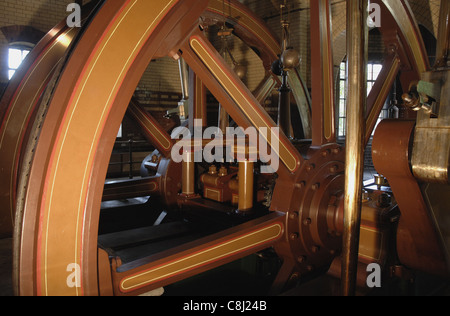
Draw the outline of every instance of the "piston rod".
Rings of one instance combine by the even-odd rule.
[[[182,194],[186,196],[189,196],[195,194],[195,169],[194,156],[193,152],[189,150],[185,150],[183,153],[182,172]]]
[[[240,212],[246,212],[251,210],[253,206],[253,196],[254,174],[253,176],[254,168],[254,163],[246,160],[239,163],[239,171],[238,175],[239,179],[239,187],[238,210]]]
[[[361,206],[363,171],[364,145],[365,123],[364,119],[366,104],[366,86],[367,56],[368,44],[367,12],[368,0],[353,0],[347,2],[347,57],[348,81],[347,114],[346,159],[344,210],[344,227],[342,257],[342,269],[341,288],[343,296],[350,296],[355,294],[359,244],[359,234],[361,219]]]

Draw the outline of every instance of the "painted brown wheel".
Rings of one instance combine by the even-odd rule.
[[[97,278],[97,252],[96,239],[100,204],[88,191],[102,192],[107,163],[117,131],[132,93],[146,64],[159,52],[165,54],[176,45],[178,39],[186,37],[185,30],[190,30],[205,7],[205,1],[186,2],[178,1],[108,1],[102,7],[75,48],[55,91],[44,122],[36,149],[29,180],[31,184],[40,177],[39,186],[29,185],[26,194],[21,253],[19,267],[19,282],[20,294],[57,295],[93,295],[98,293]],[[72,263],[81,268],[82,282],[81,287],[68,288],[66,283],[67,275],[66,269]],[[84,171],[76,176],[63,161],[82,163]],[[92,180],[102,173],[103,180]],[[122,110],[112,106],[121,103]],[[81,113],[90,107],[91,113]],[[65,246],[55,240],[65,240]],[[33,246],[32,240],[42,241]],[[129,27],[137,31],[130,34]],[[70,84],[77,89],[67,89]],[[67,200],[72,200],[74,204],[70,205]],[[175,34],[170,41],[170,34]],[[52,184],[44,179],[51,179]],[[76,125],[80,130],[74,131]]]
[[[28,154],[22,156],[15,151],[8,151],[25,161],[24,163],[25,167],[22,172],[18,172],[21,176],[19,188],[21,197],[26,193],[22,190],[27,187],[26,186],[28,179],[29,168],[31,167],[31,162],[28,162],[35,158],[33,155],[36,145],[36,141],[40,132],[40,126],[44,118],[44,114],[47,109],[47,103],[51,99],[52,95],[48,93],[43,97],[38,113],[38,118],[35,124],[34,130],[31,131],[32,137],[31,143],[23,146],[28,145]],[[56,50],[55,56],[53,61],[43,60],[30,58],[35,54],[39,54],[39,50],[37,48],[30,56],[29,60],[33,61],[34,59],[34,64],[39,65],[54,67],[49,70],[53,71],[58,65],[59,60],[61,59],[65,52],[65,50],[70,44],[71,40],[73,36],[68,37],[65,32],[61,32],[56,30],[49,33],[52,34],[58,34],[53,38],[49,39],[49,42],[54,41],[62,44],[60,51]],[[20,199],[18,209],[22,211],[17,213],[18,221],[17,230],[15,234],[17,237],[22,235],[21,231],[22,227],[21,223],[23,218],[23,214],[22,212],[24,209],[23,201],[24,200]],[[26,129],[22,129],[21,131],[23,134],[27,130],[32,129],[33,123],[33,115],[30,116],[26,115],[21,115],[17,114],[14,118],[28,120],[29,124]],[[27,96],[30,95],[30,96],[37,95],[32,88],[22,87],[17,88],[11,84],[8,90],[9,91],[14,89],[16,91],[27,91]],[[51,46],[49,43],[47,46],[47,39],[41,42],[40,46],[44,47],[43,53],[39,56],[53,56],[48,53],[52,51],[47,48],[51,47],[52,48],[56,46],[56,45]],[[31,82],[31,83],[38,82],[42,83],[41,90],[45,88],[47,81],[33,78],[29,79],[26,78],[21,81],[26,83]],[[1,107],[7,110],[7,114],[9,114],[7,107],[6,108],[6,102],[17,103],[17,101],[9,101],[8,95],[16,97],[17,95],[12,92],[6,94],[2,101],[5,105]],[[31,71],[32,74],[45,75],[49,78],[52,74],[52,72],[48,72],[42,69]],[[15,175],[11,176],[12,182],[13,180],[12,186],[17,186],[17,180]],[[33,99],[30,103],[30,108],[31,106],[35,107],[38,102]],[[16,237],[17,245],[16,249],[22,246],[18,241],[21,238]],[[62,68],[63,63],[59,63],[58,75]],[[52,80],[52,85],[54,85],[59,77],[55,76],[55,79]],[[14,192],[9,187],[5,188],[5,192]],[[75,34],[79,31],[75,28],[69,31]],[[16,169],[14,168],[5,168],[1,170],[11,171]],[[13,121],[8,117],[5,117],[6,122],[9,123]],[[15,204],[15,200],[11,199],[11,209]],[[4,126],[3,131],[7,131],[8,126]],[[246,34],[248,31],[248,27],[245,32],[241,32],[240,34]],[[65,23],[63,21],[61,24],[64,29]],[[2,163],[7,163],[7,160],[2,160]],[[21,110],[26,110],[26,108],[22,106]],[[260,45],[260,40],[255,42]],[[22,134],[17,136],[22,138],[23,136]],[[24,250],[22,249],[18,249],[18,252]],[[19,258],[14,261],[19,262]],[[22,69],[26,69],[25,65]],[[59,36],[60,32],[63,35]],[[22,76],[15,76],[18,78]],[[18,268],[17,264],[16,266],[17,270]],[[21,96],[20,92],[18,95]],[[17,253],[17,258],[19,255]]]

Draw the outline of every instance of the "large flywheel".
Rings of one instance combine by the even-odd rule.
[[[345,240],[356,227],[348,227],[348,184],[350,180],[348,154],[354,144],[338,145],[335,133],[334,87],[329,0],[311,2],[311,23],[320,35],[312,40],[312,103],[297,70],[290,70],[289,78],[302,122],[305,140],[291,140],[283,132],[272,133],[278,126],[261,105],[263,97],[251,92],[205,36],[204,29],[210,23],[220,22],[235,26],[234,33],[258,51],[266,69],[267,93],[277,85],[278,76],[270,71],[271,64],[280,57],[281,48],[264,24],[241,4],[231,1],[230,8],[239,19],[226,18],[220,10],[223,2],[212,0],[105,0],[89,10],[82,29],[68,29],[62,24],[36,48],[29,71],[4,96],[0,110],[2,122],[1,135],[13,145],[0,143],[0,150],[15,148],[6,160],[0,162],[9,180],[1,188],[1,202],[14,222],[14,274],[16,295],[139,295],[166,286],[263,250],[273,249],[282,262],[271,288],[273,295],[282,292],[310,277],[324,273],[334,266],[346,268],[357,261],[368,264],[367,257],[347,247]],[[245,159],[214,164],[194,161],[194,157],[213,143],[213,139],[192,140],[193,150],[176,147],[183,142],[171,137],[132,97],[137,85],[151,60],[166,56],[184,60],[191,69],[191,114],[200,119],[204,118],[195,105],[204,93],[203,85],[211,92],[241,129],[255,128],[260,142],[250,140],[236,146],[236,154],[243,151]],[[405,91],[430,68],[421,37],[406,1],[381,1],[375,1],[382,9],[387,21],[380,30],[389,50],[381,74],[367,100],[367,114],[362,117],[359,147],[365,147],[390,89],[399,75]],[[128,234],[99,235],[101,202],[144,195],[158,196],[160,212],[173,211],[174,221],[167,226],[175,231],[178,243],[150,249],[145,242],[169,238],[165,226],[145,227]],[[118,129],[125,115],[131,116],[158,150],[143,164],[155,171],[141,179],[105,184],[107,170]],[[257,145],[265,142],[279,163],[275,173],[267,175],[260,171],[269,164],[263,152]],[[392,205],[372,204],[368,208],[376,214],[393,209]],[[366,88],[349,82],[349,91],[365,96]],[[10,120],[21,123],[23,128],[14,134],[8,133]],[[443,256],[437,248],[437,258],[426,258],[441,268]],[[173,161],[174,147],[182,149],[182,162]],[[375,262],[383,266],[387,256],[380,250]],[[256,147],[257,158],[254,162],[248,157]],[[20,103],[29,105],[20,112],[15,105]],[[390,230],[376,232],[373,237],[394,232]],[[405,265],[416,256],[404,256]],[[356,7],[354,14],[368,15]],[[133,245],[133,251],[126,252],[128,243]],[[41,81],[41,86],[26,84]],[[227,143],[215,146],[227,148]],[[362,151],[354,159],[361,159]],[[210,217],[215,211],[221,215]]]

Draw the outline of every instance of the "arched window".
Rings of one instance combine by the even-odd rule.
[[[12,25],[8,26],[0,27],[0,29],[9,45],[1,48],[9,51],[7,53],[8,58],[7,63],[7,73],[2,73],[1,76],[2,80],[6,76],[10,80],[28,54],[45,34],[45,33],[30,26],[16,25]]]

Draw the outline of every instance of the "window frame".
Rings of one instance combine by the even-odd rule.
[[[346,125],[347,103],[347,86],[348,82],[347,63],[345,59],[339,64],[339,72],[337,78],[338,82],[337,87],[338,88],[337,95],[337,111],[338,115],[336,125],[336,132],[337,138],[341,140],[345,139],[346,135]],[[371,90],[377,79],[382,69],[383,65],[380,61],[369,61],[367,65],[367,96],[369,95]],[[388,109],[385,107],[383,107],[375,127],[385,118],[388,118]],[[376,66],[376,70],[374,73],[374,66]]]
[[[8,46],[7,76],[9,81],[11,80],[16,72],[20,67],[28,55],[32,50],[34,46],[33,44],[25,43],[13,43]],[[11,58],[11,52],[13,51],[20,51],[20,62],[16,62],[16,64],[12,65],[11,64],[12,59]]]

